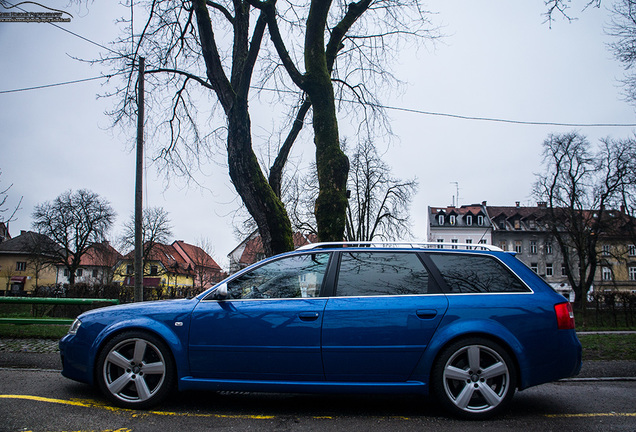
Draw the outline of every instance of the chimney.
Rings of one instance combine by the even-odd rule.
[[[25,230],[21,230],[20,233],[20,235],[24,235],[28,232]]]
[[[547,202],[543,201],[539,201],[537,204],[538,207],[541,208],[547,208]]]
[[[487,201],[482,201],[482,206],[487,206]]]
[[[520,201],[516,201],[515,204],[516,204],[516,208],[520,208]]]

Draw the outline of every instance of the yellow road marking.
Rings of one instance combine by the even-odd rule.
[[[130,413],[135,417],[145,415],[151,415],[193,417],[215,418],[248,419],[267,420],[277,418],[273,415],[242,415],[220,414],[183,413],[163,411],[137,411],[129,409],[113,407],[105,404],[89,400],[67,400],[43,397],[27,395],[0,395],[0,399],[18,399],[75,406],[91,408],[99,408],[117,412],[125,412]]]
[[[276,415],[254,415],[220,414],[184,413],[164,411],[137,411],[129,409],[113,407],[93,400],[67,400],[28,395],[0,395],[0,399],[18,399],[60,404],[90,408],[98,408],[116,412],[126,412],[132,414],[133,417],[148,415],[186,417],[213,418],[242,419],[268,420],[275,419]],[[636,417],[636,413],[622,413],[612,412],[610,413],[589,413],[567,414],[547,414],[543,417],[554,418],[582,418],[605,417]],[[336,418],[332,416],[312,416],[313,419],[326,419],[330,420]],[[394,419],[409,420],[412,418],[399,416],[390,416]],[[118,429],[113,431],[109,430],[101,432],[130,432],[126,429]]]
[[[602,417],[636,417],[636,413],[620,413],[613,412],[609,413],[591,413],[569,414],[551,414],[545,415],[545,417],[554,418],[579,418]]]

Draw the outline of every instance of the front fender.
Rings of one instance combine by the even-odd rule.
[[[100,351],[107,341],[119,333],[133,330],[146,331],[160,337],[168,346],[174,359],[177,371],[177,376],[180,378],[189,374],[189,366],[187,348],[187,340],[189,329],[189,316],[181,317],[168,321],[159,321],[155,318],[143,316],[139,317],[117,322],[104,328],[97,336],[94,340],[89,351],[88,363],[92,370],[87,371],[93,385],[95,374],[96,362]]]

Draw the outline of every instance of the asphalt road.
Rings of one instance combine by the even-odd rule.
[[[574,380],[543,385],[517,393],[509,410],[502,417],[486,422],[465,422],[447,418],[433,401],[422,397],[402,396],[293,395],[275,394],[192,392],[179,393],[152,411],[135,411],[119,409],[107,405],[97,390],[85,385],[68,380],[59,374],[60,362],[56,352],[40,353],[0,351],[0,431],[130,431],[185,430],[189,432],[208,430],[309,431],[408,431],[432,429],[436,431],[511,430],[554,431],[636,431],[636,362],[589,362],[584,365],[583,374]]]

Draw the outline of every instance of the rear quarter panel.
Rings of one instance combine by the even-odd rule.
[[[509,294],[460,294],[448,295],[449,308],[423,357],[413,378],[429,383],[430,372],[436,357],[445,346],[459,338],[477,335],[489,338],[499,342],[509,349],[516,361],[519,372],[519,387],[524,388],[552,380],[547,369],[559,355],[560,339],[556,326],[553,307],[554,302],[548,293],[513,293]]]

